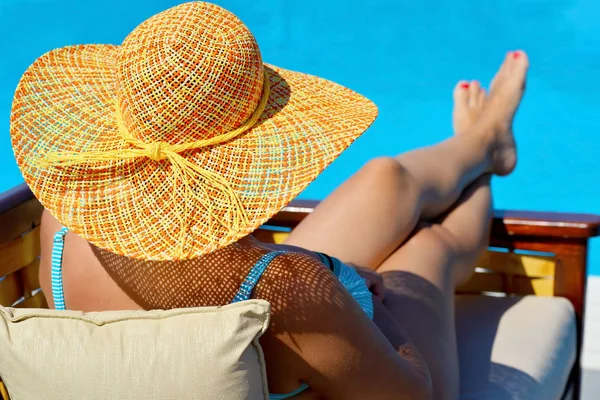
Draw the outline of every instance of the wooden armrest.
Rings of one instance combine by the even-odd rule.
[[[496,232],[511,235],[547,237],[576,238],[590,238],[600,235],[600,216],[587,214],[578,214],[546,212],[516,211],[507,211],[499,210],[494,212],[494,222],[493,231]]]
[[[600,235],[600,216],[596,215],[521,211],[512,211],[497,210],[494,214],[493,232],[497,234],[515,236],[553,237],[568,238],[590,238]],[[270,221],[266,224],[272,225],[292,227],[296,225],[308,214],[312,212],[319,202],[312,200],[294,200]]]

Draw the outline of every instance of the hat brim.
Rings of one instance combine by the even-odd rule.
[[[16,159],[25,180],[41,203],[65,226],[98,247],[129,257],[154,260],[173,260],[180,236],[179,219],[185,206],[189,220],[185,252],[187,258],[198,257],[225,246],[251,233],[293,199],[374,122],[377,115],[377,107],[363,96],[330,81],[305,74],[265,65],[271,88],[267,106],[257,124],[244,134],[224,144],[203,149],[187,151],[181,155],[197,165],[226,177],[243,203],[250,222],[235,232],[207,218],[206,211],[187,203],[168,161],[155,162],[146,158],[69,166],[48,166],[39,162],[49,152],[79,152],[123,149],[129,146],[119,135],[115,120],[116,89],[115,72],[119,47],[107,45],[85,45],[59,49],[43,55],[23,75],[15,95],[11,118],[11,137]]]

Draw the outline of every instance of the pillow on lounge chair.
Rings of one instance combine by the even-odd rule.
[[[7,388],[12,400],[31,399],[61,400],[102,399],[188,399],[225,400],[268,399],[265,364],[258,340],[269,325],[270,305],[264,300],[252,300],[220,307],[206,307],[170,310],[93,312],[89,313],[40,309],[17,309],[0,307],[0,375]]]

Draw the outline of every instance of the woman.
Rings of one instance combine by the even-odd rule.
[[[49,303],[59,308],[89,311],[191,307],[230,303],[252,269],[256,285],[243,296],[266,299],[272,304],[271,326],[260,340],[265,354],[269,387],[273,398],[315,399],[456,399],[459,393],[453,305],[455,287],[470,276],[479,253],[486,247],[491,216],[490,176],[511,174],[517,161],[511,124],[523,93],[528,61],[523,51],[510,52],[492,82],[489,97],[477,82],[459,82],[454,93],[454,136],[439,144],[389,158],[374,159],[340,187],[292,232],[285,246],[266,245],[248,235],[300,192],[376,118],[376,107],[365,98],[328,81],[263,65],[253,37],[235,16],[208,3],[187,3],[154,16],[134,30],[120,47],[98,45],[63,48],[42,56],[25,74],[16,92],[11,123],[13,147],[24,178],[46,208],[42,222],[40,280]],[[64,243],[63,259],[51,260],[53,250],[60,252]]]

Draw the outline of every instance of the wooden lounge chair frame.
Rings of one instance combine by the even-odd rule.
[[[573,304],[577,319],[577,359],[562,399],[579,399],[581,370],[579,355],[581,351],[588,249],[590,238],[600,235],[600,216],[593,215],[510,211],[495,211],[490,248],[481,261],[480,266],[470,281],[457,291],[461,293],[491,293],[513,295],[561,296],[566,298]],[[40,289],[38,274],[40,249],[39,228],[43,208],[24,184],[0,195],[0,305],[30,308],[46,308],[47,303]],[[315,201],[296,200],[286,207],[255,234],[259,239],[267,242],[280,243],[295,226],[319,204]],[[8,393],[0,380],[0,399],[8,400]]]

